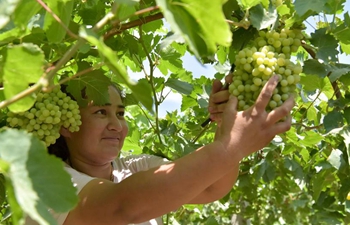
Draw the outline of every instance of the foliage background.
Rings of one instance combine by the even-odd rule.
[[[54,85],[65,83],[71,88],[84,87],[90,90],[106,90],[105,76],[125,87],[130,131],[122,155],[145,153],[159,155],[174,160],[213,140],[214,124],[203,128],[199,125],[208,117],[207,104],[212,78],[202,76],[196,77],[183,67],[182,57],[186,54],[193,54],[200,62],[215,65],[218,71],[213,77],[220,79],[224,77],[239,50],[262,29],[274,27],[303,28],[308,18],[316,18],[316,25],[310,34],[305,34],[305,42],[293,59],[303,64],[303,72],[293,113],[293,126],[291,130],[275,138],[269,146],[242,161],[238,181],[229,194],[219,201],[205,205],[187,205],[163,217],[166,224],[230,224],[232,215],[236,215],[240,224],[350,224],[348,194],[350,190],[349,165],[350,142],[349,129],[350,114],[349,101],[349,64],[339,63],[339,54],[350,54],[350,17],[344,6],[345,0],[294,1],[242,0],[215,1],[205,0],[185,0],[169,1],[163,0],[117,1],[103,0],[1,0],[0,5],[0,125],[2,129],[0,135],[0,218],[2,224],[22,224],[25,213],[42,224],[56,224],[47,212],[48,207],[58,211],[66,211],[75,206],[77,200],[68,175],[64,172],[60,161],[46,153],[45,147],[34,137],[27,133],[6,127],[6,114],[8,110],[19,112],[27,110],[34,104],[37,91],[51,91]],[[159,107],[170,94],[165,87],[182,95],[180,110],[169,111],[164,118],[159,118]],[[129,73],[144,73],[136,84],[129,79]],[[104,93],[96,93],[89,97],[95,100],[104,101]],[[50,176],[54,170],[55,177]]]

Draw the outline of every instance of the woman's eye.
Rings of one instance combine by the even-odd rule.
[[[117,115],[117,116],[122,117],[124,117],[125,113],[124,111],[120,111],[122,112],[118,112]]]
[[[106,115],[106,110],[102,109],[99,110],[94,113],[97,114]]]

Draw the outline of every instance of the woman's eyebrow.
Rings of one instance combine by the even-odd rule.
[[[125,105],[121,104],[118,104],[117,107],[120,108],[125,109]],[[102,106],[110,106],[113,104],[109,103],[107,103]]]

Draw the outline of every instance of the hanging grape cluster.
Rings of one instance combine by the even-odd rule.
[[[25,130],[32,133],[40,139],[45,142],[46,146],[53,144],[60,135],[59,131],[62,126],[68,129],[72,132],[78,131],[81,124],[81,118],[78,104],[58,88],[55,88],[51,93],[38,93],[37,95],[36,102],[30,110],[18,113],[8,112],[7,117],[7,122],[8,126]]]
[[[273,74],[279,74],[279,84],[275,90],[267,108],[267,110],[271,110],[281,105],[296,89],[296,84],[301,80],[299,75],[302,71],[302,66],[298,63],[291,62],[291,53],[296,52],[301,44],[301,40],[303,36],[300,30],[296,30],[282,29],[281,32],[273,31],[260,31],[258,36],[252,43],[252,44],[238,52],[235,62],[236,67],[233,73],[233,82],[229,87],[229,92],[238,98],[238,110],[244,110],[252,106],[265,84]]]

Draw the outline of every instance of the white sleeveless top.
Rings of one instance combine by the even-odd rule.
[[[135,173],[147,170],[151,168],[165,164],[169,161],[168,160],[157,156],[141,154],[142,155],[134,155],[123,158],[118,158],[112,163],[114,168],[113,172],[114,178],[114,183],[118,183]],[[85,174],[77,171],[66,164],[64,168],[71,175],[72,181],[77,189],[78,194],[88,182],[95,178]],[[68,212],[59,214],[51,212],[54,217],[59,225],[62,225],[68,215]],[[149,221],[138,224],[139,225],[161,225],[163,224],[161,216]],[[25,225],[39,225],[28,217],[27,216]]]

